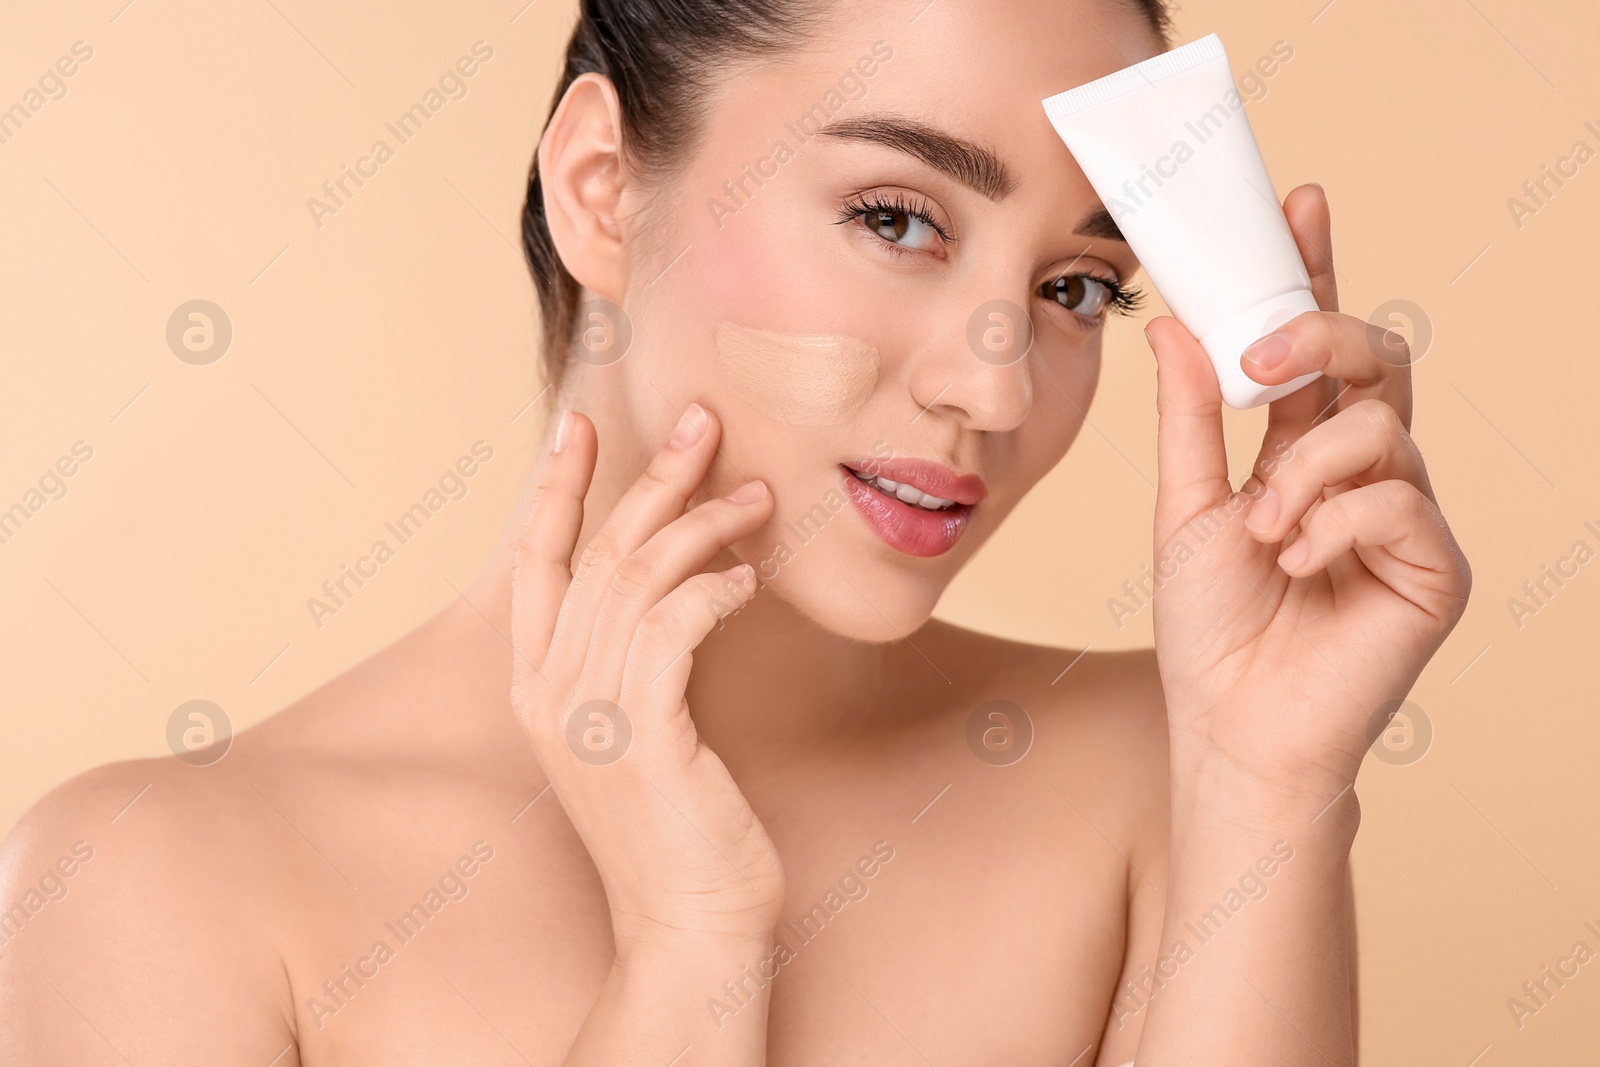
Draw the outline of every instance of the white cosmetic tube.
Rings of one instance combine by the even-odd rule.
[[[1275,386],[1260,385],[1242,372],[1239,355],[1251,343],[1303,312],[1318,310],[1309,278],[1268,175],[1220,39],[1214,34],[1042,101],[1050,121],[1078,163],[1174,316],[1202,343],[1215,368],[1224,401],[1233,408],[1251,408],[1284,396],[1320,377],[1316,371]]]

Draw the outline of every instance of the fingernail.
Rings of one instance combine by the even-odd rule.
[[[1292,347],[1292,342],[1288,336],[1280,332],[1270,334],[1256,341],[1244,350],[1243,357],[1265,370],[1270,370],[1281,364],[1287,357]]]
[[[752,591],[755,587],[755,572],[753,567],[746,563],[736,568],[731,576],[734,582],[741,586],[747,591]]]
[[[1261,532],[1270,528],[1277,519],[1281,508],[1280,496],[1269,485],[1253,505],[1245,521],[1246,528],[1255,532]]]
[[[1308,559],[1311,553],[1311,544],[1302,536],[1287,548],[1278,559],[1279,566],[1287,570],[1298,567]]]
[[[742,485],[727,495],[726,499],[739,504],[746,504],[758,501],[766,495],[766,489],[763,482],[756,480]]]
[[[700,440],[706,427],[706,416],[704,410],[696,403],[692,403],[683,413],[669,438],[669,446],[676,449],[688,448]]]
[[[564,409],[558,422],[552,454],[558,454],[566,448],[570,440],[571,424],[571,412]]]

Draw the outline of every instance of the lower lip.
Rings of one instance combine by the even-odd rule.
[[[868,525],[889,546],[907,555],[929,557],[941,555],[952,548],[966,527],[972,509],[970,505],[958,504],[938,512],[915,507],[870,486],[841,465],[839,469],[844,480],[846,493]]]

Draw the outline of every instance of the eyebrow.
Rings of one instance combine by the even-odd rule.
[[[820,130],[817,135],[878,144],[907,154],[961,183],[993,202],[1004,200],[1017,188],[1018,180],[996,153],[982,146],[917,120],[891,115],[881,115],[832,122]],[[1078,235],[1127,242],[1110,214],[1103,206],[1090,211],[1074,231]]]
[[[1109,211],[1102,206],[1091,211],[1078,226],[1074,232],[1079,236],[1096,237],[1117,241],[1126,244],[1126,240]]]

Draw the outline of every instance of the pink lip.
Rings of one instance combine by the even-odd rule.
[[[839,469],[846,493],[867,524],[890,547],[911,556],[926,557],[941,555],[953,547],[967,526],[972,508],[986,493],[982,480],[974,475],[958,476],[942,465],[920,461],[876,461],[855,469],[910,485],[930,494],[957,501],[952,507],[939,512],[915,507],[866,484],[842,464]]]
[[[910,485],[928,495],[951,500],[963,505],[976,505],[988,494],[982,478],[975,474],[958,475],[948,467],[933,461],[910,459],[879,459],[874,457],[863,461],[854,468],[870,476],[879,476],[898,483]]]

